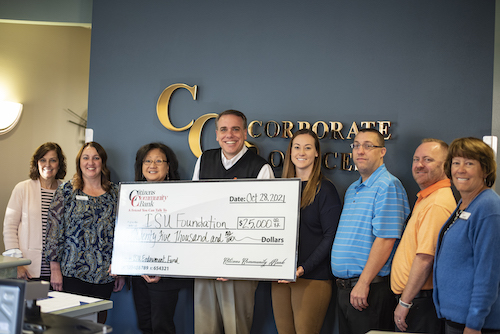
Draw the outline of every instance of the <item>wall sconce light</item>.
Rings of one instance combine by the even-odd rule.
[[[21,116],[23,105],[19,103],[4,101],[0,101],[0,135],[6,134],[16,126]]]

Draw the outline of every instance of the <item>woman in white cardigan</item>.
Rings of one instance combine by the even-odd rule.
[[[66,159],[59,145],[52,142],[47,142],[38,147],[32,157],[30,164],[30,179],[18,183],[12,192],[6,211],[3,230],[5,247],[7,251],[3,254],[26,258],[32,261],[30,265],[18,267],[17,274],[18,278],[23,279],[39,278],[50,281],[50,265],[42,257],[45,241],[47,214],[51,201],[57,188],[66,174]]]

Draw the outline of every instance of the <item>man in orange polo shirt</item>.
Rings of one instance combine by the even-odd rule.
[[[443,328],[441,322],[437,317],[432,298],[432,271],[435,251],[438,235],[441,228],[456,207],[456,202],[451,189],[451,184],[444,172],[444,164],[449,146],[445,142],[435,139],[424,139],[413,155],[412,173],[415,180],[421,189],[401,240],[393,259],[391,274],[391,289],[398,299],[398,304],[394,312],[395,323],[399,330],[415,333],[443,333]]]

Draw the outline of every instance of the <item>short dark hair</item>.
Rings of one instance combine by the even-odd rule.
[[[138,150],[136,154],[136,158],[134,166],[135,172],[135,181],[142,181],[146,180],[142,172],[143,161],[146,156],[150,151],[154,149],[158,149],[162,151],[165,155],[169,166],[169,170],[167,175],[165,179],[174,180],[181,180],[178,171],[178,161],[174,152],[166,145],[160,142],[153,142],[155,143],[150,143],[143,146]]]
[[[486,175],[485,183],[487,187],[492,187],[496,179],[496,164],[494,151],[491,147],[478,138],[470,137],[460,138],[454,140],[450,145],[448,151],[448,155],[444,167],[446,175],[451,179],[451,163],[453,158],[459,157],[476,160],[480,163],[482,170]]]
[[[376,134],[378,138],[378,142],[377,144],[384,147],[385,145],[385,140],[382,134],[377,130],[373,128],[363,128],[358,131],[358,135],[360,133],[372,133]]]
[[[102,164],[101,171],[101,187],[107,192],[111,189],[110,172],[106,165],[107,159],[107,154],[103,147],[99,143],[95,142],[87,142],[82,146],[77,155],[76,160],[76,167],[77,171],[73,178],[73,189],[78,189],[83,190],[84,182],[82,176],[82,172],[80,164],[80,160],[84,149],[88,147],[92,147],[96,149],[97,152],[101,159]]]
[[[247,119],[245,115],[241,112],[237,110],[230,109],[224,111],[217,116],[215,120],[216,129],[218,129],[218,122],[221,117],[227,115],[234,115],[239,117],[242,118],[243,122],[243,126],[245,130],[247,127]]]
[[[33,180],[38,180],[40,176],[38,165],[38,161],[50,151],[55,151],[57,155],[59,162],[59,168],[57,173],[55,177],[57,179],[63,179],[66,175],[66,160],[65,156],[62,151],[61,147],[57,143],[51,142],[46,142],[38,147],[34,153],[31,159],[30,164],[30,170],[29,177]]]

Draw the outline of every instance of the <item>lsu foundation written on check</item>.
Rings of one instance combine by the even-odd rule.
[[[295,281],[300,202],[300,179],[275,179],[271,180],[241,179],[237,180],[180,181],[152,183],[146,182],[121,183],[112,260],[112,273],[119,275],[154,275],[170,277],[194,277],[263,280],[274,280],[283,279]]]

